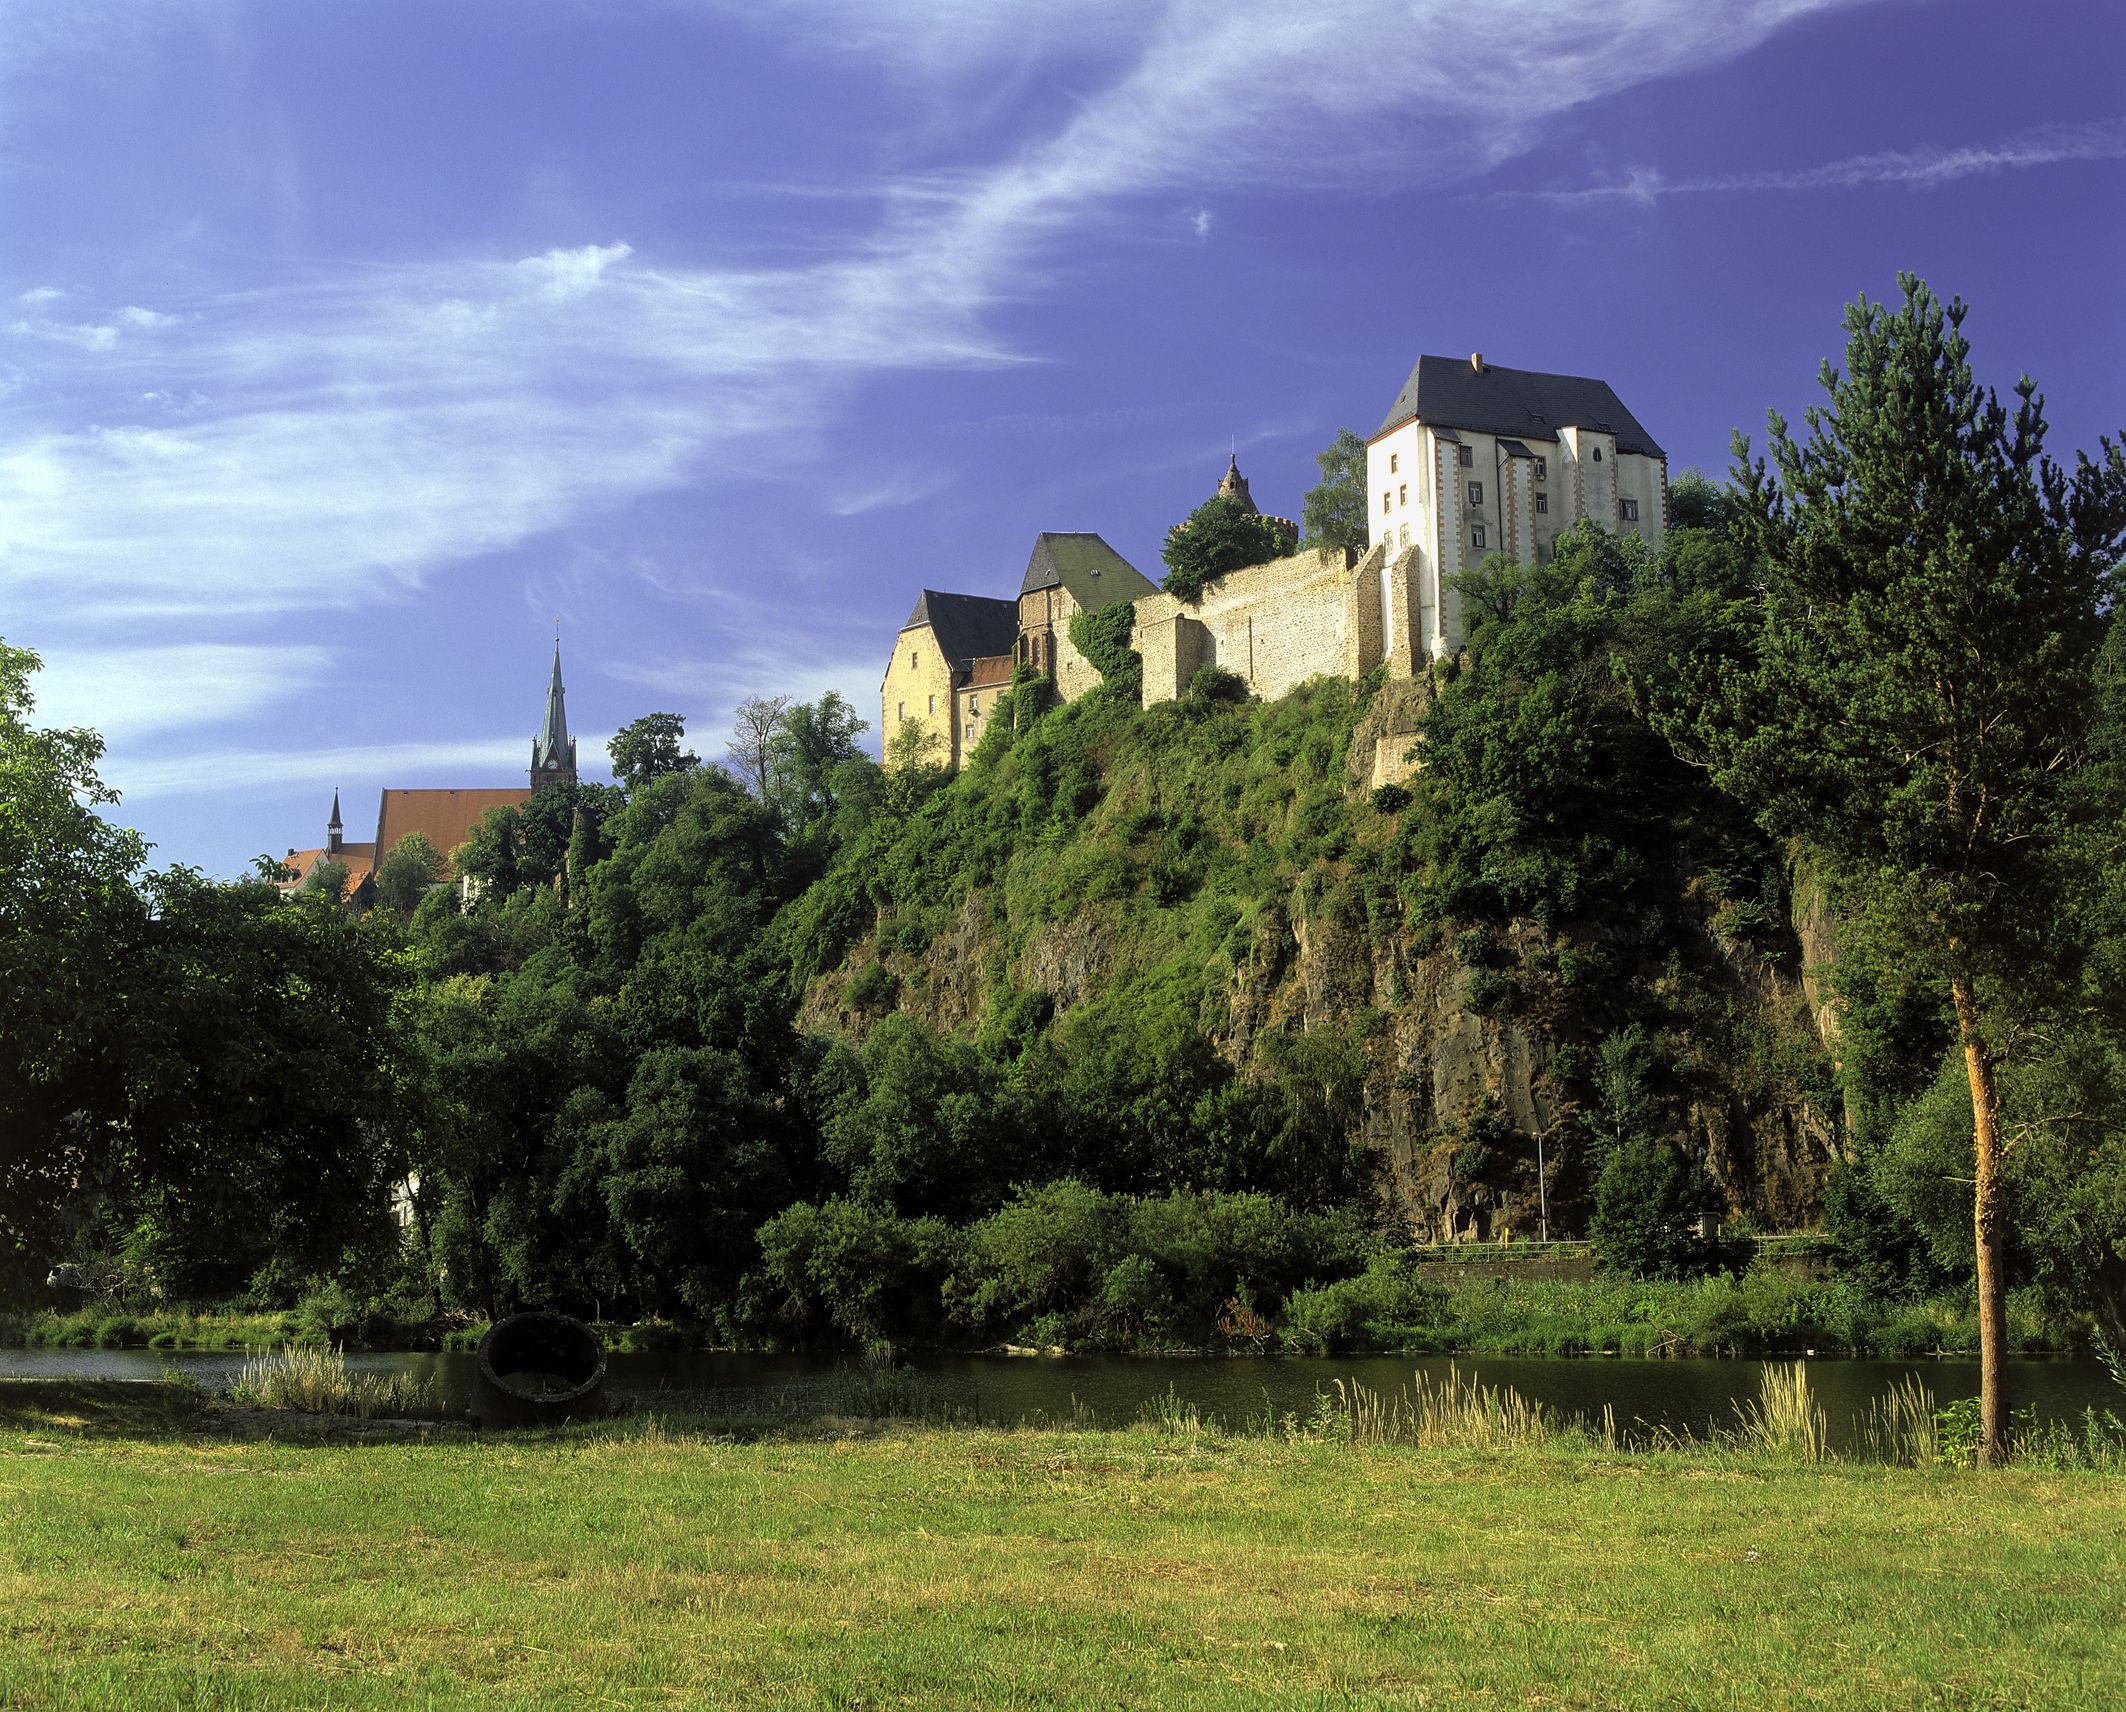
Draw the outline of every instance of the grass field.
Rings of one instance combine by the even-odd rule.
[[[744,1437],[640,1420],[546,1436],[477,1438],[453,1428],[255,1437],[276,1423],[164,1387],[18,1382],[0,1387],[0,1708],[995,1706],[2092,1707],[2126,1705],[2126,1481],[2112,1475],[1795,1465],[1719,1452],[1626,1456],[1579,1448],[1482,1453],[1188,1431],[1024,1432],[846,1427]]]

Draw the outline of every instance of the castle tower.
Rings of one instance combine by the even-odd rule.
[[[1219,482],[1215,496],[1235,501],[1244,512],[1257,515],[1259,509],[1252,499],[1247,480],[1239,471],[1237,465],[1237,450],[1230,455],[1228,470]]]
[[[343,848],[343,829],[339,793],[335,787],[331,813],[327,829],[326,855],[339,856]]]
[[[534,790],[553,783],[576,784],[576,741],[568,735],[559,643],[557,639],[543,728],[533,742],[529,781]]]

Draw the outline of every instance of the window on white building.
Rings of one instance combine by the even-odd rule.
[[[977,696],[970,695],[968,705],[969,716],[979,716],[979,701]]]
[[[1481,506],[1484,502],[1484,491],[1481,482],[1471,482],[1467,484],[1468,502],[1471,506]]]
[[[906,717],[905,708],[905,702],[900,702],[896,704],[896,723],[905,722]]]
[[[1390,474],[1398,473],[1399,469],[1399,454],[1391,452],[1390,463]]]
[[[910,669],[916,669],[919,665],[919,651],[911,650],[910,661]]]
[[[936,711],[936,696],[932,693],[928,698],[928,713],[934,716]]]
[[[1600,447],[1593,448],[1592,458],[1592,462],[1599,463],[1603,461],[1603,453]]]
[[[1408,484],[1398,484],[1398,505],[1408,505]]]
[[[1382,495],[1382,510],[1384,517],[1392,510],[1392,492],[1384,491]]]
[[[1473,467],[1473,447],[1467,444],[1461,444],[1458,448],[1458,462],[1463,467]]]
[[[1546,493],[1539,492],[1533,495],[1535,512],[1539,514],[1547,514],[1548,504],[1548,497]]]
[[[1637,522],[1639,514],[1637,501],[1633,499],[1622,499],[1620,503],[1620,517],[1623,522]]]
[[[1398,533],[1398,550],[1406,550],[1410,545],[1410,532],[1407,523],[1400,526]]]
[[[1534,460],[1534,480],[1541,481],[1547,479],[1547,458],[1538,456]]]
[[[1482,524],[1472,526],[1472,547],[1483,548],[1486,544],[1486,530]]]

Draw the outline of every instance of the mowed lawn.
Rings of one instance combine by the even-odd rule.
[[[1714,1456],[1606,1457],[1594,1452],[1447,1453],[1236,1437],[860,1428],[742,1442],[627,1422],[574,1436],[306,1443],[237,1439],[173,1401],[166,1417],[78,1386],[0,1400],[0,1708],[991,1706],[2118,1707],[2126,1704],[2126,1481],[2109,1476],[1788,1467]]]

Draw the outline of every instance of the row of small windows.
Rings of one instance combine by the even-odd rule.
[[[1393,491],[1382,490],[1382,516],[1389,516],[1396,506],[1408,506],[1408,484],[1400,482]],[[1620,521],[1637,522],[1639,518],[1638,503],[1635,499],[1619,499]],[[1485,503],[1483,483],[1472,481],[1466,484],[1467,504],[1479,508]],[[1474,448],[1466,443],[1457,447],[1459,466],[1467,468],[1474,466]],[[1538,483],[1547,480],[1547,456],[1533,458],[1533,477]],[[1548,494],[1538,491],[1533,494],[1533,509],[1537,514],[1548,515]],[[1483,526],[1473,527],[1473,545],[1484,546]],[[1390,474],[1399,473],[1399,453],[1390,453]],[[1407,546],[1409,529],[1406,523],[1399,532],[1399,545]],[[1598,446],[1591,449],[1593,462],[1602,462],[1602,449]]]

